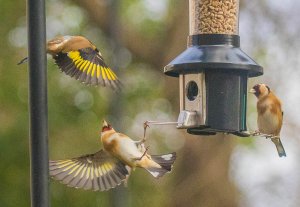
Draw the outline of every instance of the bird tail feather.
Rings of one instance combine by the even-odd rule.
[[[286,154],[284,148],[280,139],[278,138],[276,139],[271,139],[272,141],[275,145],[278,152],[279,157],[285,156],[286,158]]]
[[[172,166],[174,163],[176,159],[176,154],[174,151],[173,153],[162,155],[151,155],[151,157],[153,161],[160,165],[160,167],[153,167],[145,168],[148,172],[156,178],[162,177],[165,173],[169,172],[172,170]]]

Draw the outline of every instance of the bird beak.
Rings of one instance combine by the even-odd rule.
[[[249,93],[254,93],[252,94],[256,93],[255,88],[254,90],[253,88],[249,90]]]
[[[103,127],[107,127],[108,125],[108,124],[104,119],[103,121]]]

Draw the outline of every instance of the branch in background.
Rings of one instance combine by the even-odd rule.
[[[183,32],[187,33],[187,27],[184,29],[182,29],[182,25],[188,25],[187,13],[182,11],[186,11],[188,4],[184,1],[174,1],[175,6],[171,9],[174,14],[170,16],[174,18],[169,18],[167,24],[165,28],[164,36],[154,40],[154,39],[145,37],[142,33],[135,31],[130,25],[125,23],[126,22],[119,21],[121,24],[119,33],[121,41],[121,44],[131,51],[134,57],[140,60],[148,63],[154,67],[161,70],[164,65],[168,63],[169,58],[172,54],[173,47],[178,47],[182,46],[182,35],[177,34]],[[110,4],[101,4],[96,0],[73,0],[75,3],[86,10],[89,16],[91,21],[95,24],[108,36],[110,28],[108,19],[110,15],[108,13]],[[184,39],[184,46],[186,39],[186,35],[183,35]]]
[[[140,59],[153,65],[158,65],[155,63],[159,62],[159,55],[156,51],[159,45],[156,41],[150,41],[142,36],[142,35],[131,29],[129,25],[120,24],[120,29],[119,33],[121,42],[120,43],[131,51],[132,55]],[[109,34],[110,27],[109,25],[110,21],[108,19],[110,15],[108,13],[109,9],[107,8],[111,5],[107,4],[99,4],[97,0],[74,0],[74,2],[87,11],[89,15],[91,21],[97,25],[107,36],[111,36]]]

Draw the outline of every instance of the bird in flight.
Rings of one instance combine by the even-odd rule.
[[[137,168],[143,168],[156,178],[162,177],[166,173],[171,171],[173,163],[175,162],[176,156],[176,152],[162,155],[151,155],[147,153],[149,148],[145,147],[144,143],[146,139],[135,141],[126,135],[117,132],[104,120],[101,133],[101,142],[104,148],[95,153],[82,156],[75,158],[58,160],[54,161],[49,161],[50,176],[71,187],[80,188],[87,190],[101,191],[108,190],[117,186],[124,182],[126,183],[130,175],[131,171]]]
[[[108,86],[114,90],[119,91],[122,85],[117,76],[111,68],[105,63],[101,53],[91,41],[82,36],[58,36],[53,39],[47,42],[47,53],[51,55],[62,72],[88,85],[95,85]],[[28,61],[28,57],[26,57],[17,64],[19,65]]]

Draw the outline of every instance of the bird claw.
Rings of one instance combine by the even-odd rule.
[[[142,156],[138,158],[133,158],[133,161],[138,161],[142,160],[142,159],[146,154],[149,149],[149,145],[148,148],[147,146]]]
[[[260,136],[261,134],[262,133],[257,130],[254,130],[256,131],[251,134],[253,136]]]
[[[266,135],[265,138],[267,139],[271,139],[275,136],[271,135]]]
[[[275,139],[279,139],[280,137],[275,135],[271,135],[268,137],[265,138]]]
[[[149,123],[148,121],[145,121],[143,125],[144,127],[144,136],[143,140],[146,140],[145,135],[146,137],[146,129],[149,128],[150,128]]]
[[[281,137],[271,134],[266,134],[259,132],[261,131],[256,130],[256,131],[250,134],[253,136],[261,136],[266,138],[267,139],[276,139]]]
[[[137,146],[138,145],[140,145],[145,143],[146,142],[146,138],[145,137],[141,139],[142,140],[136,141]]]
[[[142,139],[136,142],[139,146],[140,145],[146,142],[146,129],[149,128],[150,128],[149,123],[149,121],[145,121],[143,124],[144,128],[144,135]]]

